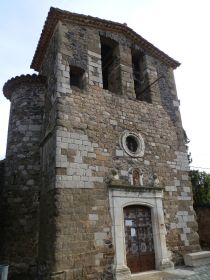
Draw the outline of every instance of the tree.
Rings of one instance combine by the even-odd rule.
[[[189,145],[190,141],[187,135],[185,130],[183,129],[184,136],[185,144],[187,151],[188,154],[187,155],[189,164],[193,162],[192,161],[191,152],[189,152],[189,148],[188,143]]]
[[[206,206],[210,207],[210,174],[209,174],[205,172],[201,172],[198,170],[193,170],[189,173],[191,180],[193,192],[194,205],[194,209],[195,208],[199,206]]]

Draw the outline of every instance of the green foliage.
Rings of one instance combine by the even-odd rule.
[[[192,170],[189,175],[191,179],[193,191],[194,207],[202,206],[206,206],[210,207],[210,174],[209,174],[205,172],[201,172],[197,170]]]
[[[187,135],[185,130],[183,128],[183,132],[185,144],[187,151],[188,154],[187,155],[189,164],[192,163],[192,159],[191,152],[189,152],[189,148],[188,145],[190,142],[190,141]]]

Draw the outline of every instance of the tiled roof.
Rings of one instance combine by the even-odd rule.
[[[127,27],[127,25],[94,17],[80,14],[73,13],[55,8],[51,7],[46,20],[38,43],[37,48],[32,61],[31,66],[34,70],[39,71],[42,63],[42,61],[54,30],[59,20],[62,21],[66,21],[76,23],[80,25],[83,25],[102,29],[103,30],[108,30],[122,33],[128,38],[137,44],[149,54],[157,58],[165,63],[174,69],[180,65],[180,63],[167,55],[135,32],[131,28]]]
[[[14,89],[22,83],[37,83],[37,82],[41,83],[45,83],[45,79],[46,80],[44,76],[33,74],[32,75],[28,74],[26,75],[17,76],[13,78],[12,78],[5,83],[3,87],[3,91],[4,95],[7,99],[11,100],[11,96]]]

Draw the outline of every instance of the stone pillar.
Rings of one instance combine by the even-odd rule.
[[[153,226],[153,232],[154,240],[157,240],[154,243],[156,255],[156,269],[161,270],[169,269],[170,268],[174,268],[174,264],[173,263],[170,259],[169,257],[169,253],[166,244],[166,234],[167,234],[165,225],[163,208],[162,199],[160,199],[156,198],[155,203],[156,204],[154,208],[152,208]]]
[[[146,80],[144,87],[145,87],[145,91],[144,94],[146,94],[150,96],[152,105],[153,104],[160,104],[160,92],[158,82],[161,77],[158,77],[156,67],[154,64],[154,60],[151,56],[147,55],[145,55],[144,58],[144,63],[143,68],[144,68],[143,72],[145,77],[145,82]]]
[[[102,70],[101,55],[101,49],[100,36],[98,36],[98,33],[90,33],[88,39],[88,80],[90,85],[95,85],[101,87],[99,88],[103,88]]]
[[[131,49],[125,46],[120,45],[119,47],[120,53],[120,58],[121,76],[121,90],[123,95],[127,95],[129,98],[134,99],[136,98],[134,88],[133,74],[132,63]]]
[[[42,114],[44,99],[44,78],[36,75],[27,75],[14,78],[8,81],[3,88],[4,95],[11,101],[6,157],[5,162],[5,184],[3,196],[4,203],[3,232],[3,248],[1,248],[1,258],[8,262],[12,279],[18,279],[26,277],[33,278],[36,270],[37,245],[38,241],[38,234],[40,175],[40,160],[39,145],[41,138]]]

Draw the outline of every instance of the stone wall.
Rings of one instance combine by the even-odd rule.
[[[5,166],[4,168],[5,162],[6,161],[2,160],[0,162],[0,194],[3,190],[4,184],[4,170]]]
[[[1,160],[0,163],[0,218],[1,216],[0,223],[0,248],[2,248],[2,244],[4,237],[3,229],[4,223],[4,212],[3,203],[4,205],[3,196],[4,183],[5,167],[5,160]],[[0,262],[3,262],[3,260],[1,257]]]
[[[89,82],[91,86],[85,91],[75,90],[63,92],[63,103],[62,114],[59,118],[59,122],[62,126],[58,135],[57,163],[59,167],[63,166],[63,174],[58,173],[57,180],[57,186],[66,188],[83,187],[94,188],[98,186],[104,188],[103,178],[109,174],[112,168],[117,169],[121,179],[128,180],[128,171],[130,167],[137,167],[144,170],[145,185],[150,184],[151,175],[156,173],[165,190],[164,197],[165,219],[167,230],[167,244],[173,255],[175,260],[179,261],[179,253],[183,254],[188,251],[194,251],[199,249],[198,236],[196,232],[197,228],[194,211],[192,205],[192,195],[188,175],[189,169],[177,95],[172,69],[150,56],[145,55],[145,70],[150,84],[156,81],[158,77],[162,77],[151,86],[147,93],[151,95],[152,104],[136,101],[133,86],[129,90],[129,96],[125,94],[121,95],[115,94],[102,89],[101,83],[95,84],[95,79],[93,74],[89,72]],[[146,145],[144,158],[134,159],[127,156],[120,146],[119,141],[120,135],[126,130],[133,131],[142,135]],[[95,66],[90,58],[88,61],[89,71],[93,66],[97,69],[98,77],[101,77],[100,48],[100,39],[97,30],[88,29],[89,42],[92,35],[96,43],[95,51],[92,43],[88,43],[88,53],[93,57],[97,57]],[[128,69],[131,65],[130,52],[131,42],[118,34],[108,32],[103,34],[117,41],[121,49],[121,56],[124,60]],[[60,67],[68,67],[68,60],[66,54],[66,39],[65,44],[61,44]],[[123,68],[121,64],[122,85],[132,84],[132,73],[129,79],[124,83]],[[87,177],[86,170],[94,170]],[[62,38],[66,38],[64,30]],[[66,84],[70,84],[67,78]],[[72,113],[68,113],[67,108]],[[123,92],[127,92],[125,88]]]
[[[59,35],[59,43],[56,48],[51,45],[49,49],[41,72],[56,82],[54,91],[48,91],[49,106],[45,114],[49,116],[49,125],[44,128],[44,134],[48,135],[49,127],[54,126],[42,149],[42,165],[45,172],[42,196],[43,204],[41,219],[40,240],[40,258],[43,270],[39,273],[51,273],[51,278],[64,277],[68,274],[68,279],[89,279],[100,277],[104,279],[112,279],[113,250],[111,229],[112,225],[108,202],[108,191],[104,178],[110,175],[113,169],[117,170],[120,179],[128,182],[129,178],[128,169],[136,167],[144,170],[144,182],[146,186],[151,185],[151,177],[156,173],[164,190],[164,201],[165,221],[167,229],[167,245],[175,261],[179,261],[179,253],[183,254],[188,251],[194,251],[199,248],[192,202],[191,188],[188,178],[188,164],[174,80],[172,70],[150,56],[145,55],[144,60],[146,74],[148,84],[155,82],[147,91],[150,95],[152,103],[136,100],[133,85],[131,58],[131,42],[123,36],[109,32],[105,34],[119,43],[121,66],[121,95],[103,89],[102,80],[100,45],[100,39],[101,31],[59,23],[57,31]],[[145,143],[145,153],[143,157],[134,159],[128,156],[121,147],[119,141],[120,137],[125,130],[133,131],[142,135]],[[85,89],[70,87],[70,68],[72,64],[81,67],[85,70],[86,82]],[[78,49],[73,37],[83,41]],[[159,75],[163,75],[163,80],[156,81]],[[52,147],[56,147],[56,158],[54,152]],[[58,47],[57,55],[54,54]],[[54,175],[56,179],[53,185]],[[50,71],[48,65],[52,66]]]
[[[8,262],[10,266],[11,279],[24,279],[24,275],[28,277],[33,277],[36,272],[36,265],[38,237],[39,233],[39,210],[40,174],[40,158],[39,143],[41,139],[41,130],[43,109],[44,91],[43,79],[35,75],[31,76],[29,75],[14,78],[5,84],[4,91],[5,96],[10,99],[11,103],[5,167],[5,186],[3,194],[4,224],[4,236],[1,251],[1,258]]]
[[[56,219],[57,211],[55,206],[56,196],[54,191],[55,189],[55,181],[56,139],[57,115],[59,115],[59,104],[57,98],[57,90],[61,88],[61,84],[57,82],[58,77],[61,76],[60,70],[57,65],[58,55],[57,55],[59,43],[59,30],[56,28],[52,37],[43,62],[43,66],[41,72],[46,78],[47,84],[44,99],[44,109],[42,128],[40,147],[41,173],[40,208],[40,218],[39,239],[38,262],[38,273],[40,278],[45,277],[49,277],[49,272],[55,270],[55,241],[57,232],[56,231]]]

